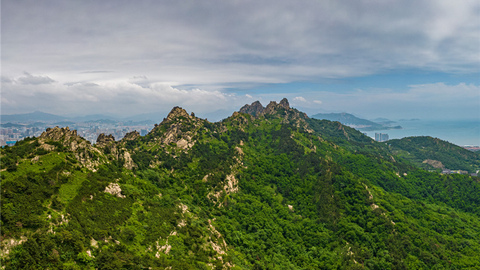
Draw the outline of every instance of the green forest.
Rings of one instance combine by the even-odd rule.
[[[68,128],[50,128],[37,138],[27,138],[1,150],[1,265],[6,269],[480,269],[480,178],[468,175],[444,174],[422,168],[424,158],[439,160],[449,168],[473,171],[480,165],[479,153],[447,151],[445,146],[450,144],[428,137],[399,141],[379,143],[353,129],[336,122],[312,119],[283,102],[271,102],[263,112],[253,115],[237,112],[220,122],[212,123],[189,114],[178,106],[146,136],[130,133],[118,142],[101,136],[93,146]]]

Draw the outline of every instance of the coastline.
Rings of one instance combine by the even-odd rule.
[[[405,121],[397,121],[396,123],[402,127],[402,129],[387,129],[367,131],[360,131],[375,139],[375,133],[385,133],[389,135],[389,139],[400,139],[405,137],[420,136],[429,136],[438,138],[463,147],[474,146],[480,146],[480,119],[475,119],[471,120],[427,120]]]

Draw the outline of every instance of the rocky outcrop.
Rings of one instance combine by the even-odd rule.
[[[435,168],[442,169],[446,168],[445,167],[442,163],[442,162],[435,160],[427,159],[422,162],[422,163],[430,165]]]
[[[104,192],[108,193],[114,196],[121,198],[125,198],[126,196],[121,193],[122,191],[118,183],[111,183],[106,187]]]
[[[309,127],[305,120],[309,117],[304,113],[302,113],[295,109],[290,107],[288,100],[284,98],[278,103],[272,100],[264,109],[258,100],[250,105],[245,105],[240,109],[240,113],[246,113],[251,115],[257,118],[264,116],[272,116],[276,118],[283,118],[282,123],[288,123],[293,125],[304,130],[309,133],[315,132]],[[236,116],[234,114],[232,117]]]
[[[251,115],[254,116],[254,117],[259,115],[262,114],[265,108],[263,106],[259,101],[255,101],[250,105],[247,104],[242,107],[239,111],[241,113],[246,113]]]
[[[70,130],[69,127],[61,128],[57,126],[53,128],[47,128],[46,131],[41,134],[39,138],[42,139],[49,139],[51,140],[58,141],[62,139],[68,139],[72,137],[79,137],[76,130]]]
[[[266,115],[269,115],[274,114],[276,110],[279,106],[275,101],[271,101],[267,106],[264,111],[265,116]]]
[[[56,142],[60,144],[68,150],[73,152],[76,158],[82,165],[88,169],[95,171],[98,166],[103,162],[104,162],[103,155],[100,150],[92,146],[90,142],[81,137],[77,135],[77,130],[71,130],[67,127],[63,128],[59,128],[58,126],[54,128],[47,128],[45,132],[43,132],[39,138],[40,147],[48,151],[53,151],[56,147],[51,143],[52,141]]]
[[[104,147],[110,144],[115,142],[115,139],[113,135],[112,134],[106,135],[103,133],[101,133],[97,138],[96,142],[96,146],[100,147]]]
[[[139,136],[140,138],[140,136],[139,132],[135,130],[135,131],[130,132],[126,134],[122,140],[123,141],[129,141],[137,139]]]
[[[178,106],[173,108],[166,118],[159,124],[156,124],[154,128],[150,133],[155,135],[154,141],[161,144],[164,149],[173,146],[177,147],[171,152],[172,149],[166,151],[172,153],[178,150],[184,151],[192,148],[195,143],[193,139],[199,131],[205,128],[203,124],[208,121],[196,117],[193,113],[189,115],[187,111]]]
[[[291,109],[290,108],[288,100],[285,98],[284,98],[280,101],[279,106],[280,106],[287,110]]]
[[[262,115],[266,115],[273,114],[280,108],[282,108],[286,110],[290,110],[289,101],[285,98],[283,98],[278,105],[275,101],[271,101],[267,106],[268,107],[263,107],[261,103],[258,101],[253,102],[251,105],[246,104],[241,108],[239,112],[242,113],[246,113],[251,115],[255,117]]]
[[[12,238],[2,239],[1,244],[0,255],[2,258],[6,258],[14,247],[18,246],[27,241],[27,237],[22,235],[19,239]]]
[[[189,115],[186,110],[180,107],[177,106],[173,108],[164,121],[171,121],[182,117],[187,119],[194,118],[194,116]]]
[[[69,127],[61,128],[57,127],[53,128],[47,128],[46,131],[41,134],[39,138],[39,143],[42,145],[49,141],[55,141],[60,143],[66,148],[71,151],[75,151],[79,149],[87,148],[89,146],[91,147],[90,143],[83,138],[77,135],[77,130],[70,130]],[[54,149],[45,149],[50,151]],[[50,146],[45,148],[51,148]]]
[[[133,160],[130,153],[127,151],[126,150],[123,154],[124,166],[126,169],[131,170],[136,167],[136,165]]]
[[[278,105],[275,101],[271,101],[267,106],[264,111],[264,114],[273,114],[280,109],[283,109],[287,111],[291,109],[290,108],[288,100],[285,97],[284,100],[283,98],[279,104]]]

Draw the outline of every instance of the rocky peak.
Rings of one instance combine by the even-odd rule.
[[[271,101],[267,106],[264,111],[264,114],[273,114],[278,107],[278,105],[275,101]]]
[[[96,142],[97,144],[99,143],[103,143],[114,142],[115,140],[114,136],[112,134],[106,135],[103,133],[101,133],[97,138]]]
[[[283,108],[284,110],[289,111],[290,109],[289,103],[287,99],[285,98],[283,98],[278,105],[275,101],[271,101],[267,106],[264,111],[264,114],[274,114],[279,108]]]
[[[61,128],[57,126],[53,128],[47,128],[46,131],[41,134],[40,138],[43,139],[50,139],[56,141],[58,141],[62,139],[68,139],[72,137],[79,137],[76,130],[70,130],[69,127]]]
[[[262,104],[258,101],[256,101],[249,105],[247,104],[242,107],[239,112],[241,113],[245,113],[249,114],[253,116],[257,116],[263,113],[264,109],[265,109]]]
[[[279,105],[287,110],[290,109],[289,103],[287,99],[285,98],[284,98],[280,101]]]
[[[246,104],[241,108],[239,112],[242,113],[246,113],[256,117],[260,115],[264,115],[273,114],[280,108],[282,108],[286,110],[290,110],[289,101],[285,98],[283,98],[279,103],[272,101],[266,106],[268,107],[263,107],[261,103],[258,101],[253,102],[251,105]]]
[[[180,117],[184,117],[187,119],[191,118],[192,116],[189,115],[186,110],[178,106],[175,106],[168,115],[166,119],[167,120],[172,120],[176,119]]]
[[[126,140],[131,141],[129,140],[134,140],[139,137],[140,137],[140,136],[139,132],[135,130],[135,131],[130,132],[126,134],[122,140]]]

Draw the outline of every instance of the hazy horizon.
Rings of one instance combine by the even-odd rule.
[[[43,113],[65,118],[68,120],[72,120],[84,118],[108,119],[118,121],[128,121],[132,119],[137,119],[135,121],[162,119],[168,115],[168,114],[175,106],[168,109],[151,112],[140,113],[138,114],[127,115],[107,113],[88,113],[88,112],[77,114],[67,114],[61,115],[44,111],[34,111],[16,114],[3,114],[0,116],[18,116],[39,113]],[[311,117],[317,114],[344,114],[342,113],[350,114],[356,117],[376,122],[382,122],[383,120],[387,120],[396,122],[421,121],[473,121],[477,120],[480,121],[480,118],[473,116],[469,118],[468,117],[454,118],[447,117],[443,118],[437,118],[399,117],[390,118],[378,116],[369,118],[357,113],[349,111],[330,111],[326,112],[322,111],[308,110],[311,112],[304,111],[295,107],[291,107],[305,113],[310,117]],[[196,117],[210,120],[212,122],[220,121],[231,116],[235,111],[239,111],[241,107],[229,110],[219,110],[210,112],[198,113],[185,107],[181,107],[189,113],[194,113]],[[0,118],[1,123],[5,123],[9,121],[4,121]],[[269,104],[261,104],[265,107]],[[278,100],[271,100],[278,103]],[[383,119],[382,121],[377,119]]]

